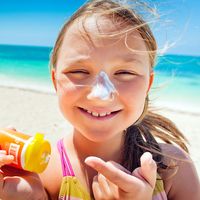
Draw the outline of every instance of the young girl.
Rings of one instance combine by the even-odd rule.
[[[154,78],[153,67],[155,63],[157,47],[154,37],[147,23],[137,14],[136,10],[128,8],[111,0],[91,0],[78,10],[63,27],[59,35],[52,53],[51,62],[52,79],[58,98],[60,109],[64,116],[74,127],[72,132],[67,134],[60,140],[54,150],[48,166],[44,173],[39,176],[33,173],[26,172],[12,171],[7,168],[2,167],[4,173],[0,179],[0,199],[82,199],[87,200],[91,199],[102,200],[114,199],[129,200],[196,200],[200,199],[200,183],[194,165],[188,155],[185,138],[171,121],[149,110],[148,94]],[[11,156],[5,155],[5,152],[1,151],[0,167],[13,161]],[[158,143],[157,138],[161,139],[165,143]]]

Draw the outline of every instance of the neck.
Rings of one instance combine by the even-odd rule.
[[[89,156],[95,156],[100,158],[104,160],[104,161],[108,161],[111,160],[119,163],[121,160],[121,153],[123,148],[124,142],[124,135],[123,133],[119,133],[114,137],[102,142],[95,142],[88,139],[82,135],[82,134],[75,131],[74,132],[73,137],[73,141],[74,147],[77,153],[80,157],[80,158],[84,159]]]

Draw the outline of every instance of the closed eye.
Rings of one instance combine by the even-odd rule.
[[[68,73],[75,74],[81,74],[81,73],[85,74],[89,74],[89,72],[81,70],[77,70],[73,71],[69,71]]]
[[[120,72],[116,72],[115,75],[136,75],[136,73],[128,71],[118,71]]]

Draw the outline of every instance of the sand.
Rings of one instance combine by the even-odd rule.
[[[58,139],[64,134],[73,129],[70,123],[65,120],[60,112],[58,107],[57,98],[55,94],[42,93],[39,92],[20,89],[3,87],[0,87],[0,127],[6,127],[10,125],[14,127],[18,130],[25,133],[33,135],[37,132],[40,132],[46,134],[46,136],[52,143],[54,145]],[[195,164],[198,173],[200,176],[200,155],[198,152],[200,140],[200,114],[166,109],[160,111],[164,116],[168,117],[175,122],[175,123],[181,130],[189,140],[190,144],[189,148],[191,157]]]

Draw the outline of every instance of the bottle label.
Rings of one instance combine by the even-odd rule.
[[[20,146],[19,144],[11,143],[10,144],[10,145],[8,149],[8,154],[15,156],[14,157],[14,159],[13,164],[19,165],[17,164],[19,164],[18,161],[19,154]]]
[[[0,132],[0,146],[2,150],[6,150],[7,154],[13,155],[14,156],[14,160],[10,165],[18,168],[22,168],[22,162],[21,164],[22,156],[22,151],[25,144],[30,137],[26,135],[12,130],[6,129],[1,129]]]

